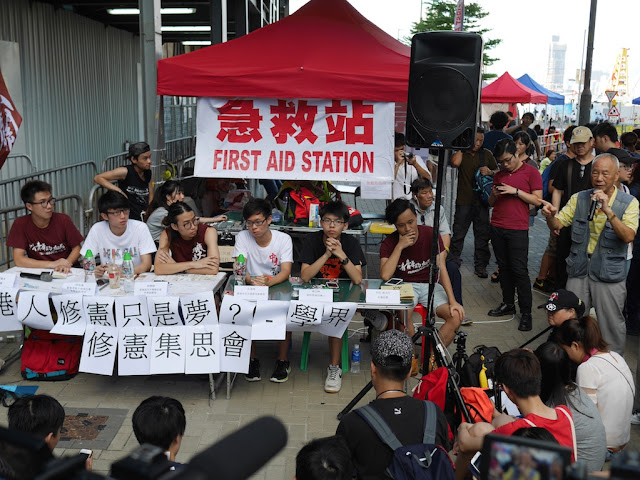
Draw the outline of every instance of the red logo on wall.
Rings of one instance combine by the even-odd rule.
[[[22,118],[16,109],[12,101],[0,70],[0,168],[2,168],[6,159],[10,153],[16,140],[17,134],[22,121]]]

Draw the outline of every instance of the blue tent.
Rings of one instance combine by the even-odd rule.
[[[517,80],[524,85],[529,88],[536,91],[548,96],[548,105],[564,105],[565,101],[564,96],[547,89],[538,83],[534,80],[527,74],[526,74],[517,79]]]
[[[637,98],[636,98],[632,100],[632,104],[636,105],[640,105],[640,97],[639,97]]]

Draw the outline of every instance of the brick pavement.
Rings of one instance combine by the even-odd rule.
[[[125,456],[137,445],[131,424],[131,415],[138,404],[149,395],[168,395],[179,399],[184,405],[187,415],[187,429],[177,461],[184,462],[213,443],[261,415],[275,415],[286,424],[289,434],[288,447],[251,478],[270,480],[292,479],[295,472],[295,455],[304,443],[316,437],[332,435],[337,427],[336,415],[370,379],[368,344],[362,345],[361,373],[357,374],[344,373],[342,392],[333,395],[323,392],[324,378],[329,358],[327,342],[323,336],[312,336],[308,371],[304,372],[299,369],[301,334],[295,334],[290,356],[292,371],[289,381],[281,385],[268,382],[275,360],[276,342],[262,342],[257,346],[262,365],[262,382],[249,383],[238,377],[230,400],[225,400],[223,392],[219,392],[217,401],[207,402],[208,383],[205,376],[164,375],[144,377],[110,377],[82,374],[67,382],[39,382],[39,392],[55,396],[65,407],[86,409],[97,408],[128,409],[125,420],[107,449],[94,451],[94,471],[106,474],[112,462]],[[534,329],[530,334],[519,333],[517,319],[505,321],[486,317],[487,311],[497,305],[501,298],[499,286],[477,278],[472,271],[472,234],[470,230],[462,256],[463,296],[467,314],[475,323],[463,329],[468,333],[467,351],[480,344],[495,345],[504,351],[519,345],[546,327],[546,319],[541,310],[533,310]],[[529,273],[531,278],[535,277],[548,235],[545,223],[538,217],[530,233]],[[19,364],[15,363],[2,371],[0,383],[34,384],[21,381]],[[385,202],[359,199],[358,206],[362,212],[383,211]],[[357,314],[351,326],[350,348],[363,333],[355,330],[364,326]],[[379,270],[379,255],[368,255],[370,277],[376,277]],[[640,427],[632,426],[631,448],[640,446]],[[635,355],[630,352],[625,355],[632,371],[636,363]],[[0,354],[3,358],[14,345],[1,343]],[[543,303],[545,297],[534,291],[534,306]],[[359,404],[373,400],[373,394],[369,392]],[[70,454],[78,451],[57,449],[56,454]],[[1,415],[0,423],[6,425],[6,417]],[[380,237],[372,236],[371,240],[379,243]],[[411,379],[409,386],[413,387],[417,381]],[[495,264],[491,263],[488,270],[492,271]],[[346,196],[347,203],[353,202]]]

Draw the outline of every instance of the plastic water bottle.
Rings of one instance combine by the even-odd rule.
[[[243,254],[240,254],[234,263],[234,276],[236,285],[245,285],[246,264],[246,260]]]
[[[359,344],[355,344],[351,354],[351,368],[350,372],[355,374],[356,373],[360,373],[360,362],[361,354]]]
[[[133,293],[134,289],[134,265],[133,261],[129,252],[125,252],[123,259],[122,268],[122,274],[124,290],[127,293]]]
[[[84,276],[84,281],[86,282],[91,280],[94,276],[94,272],[96,267],[95,258],[91,250],[87,249],[83,262]]]

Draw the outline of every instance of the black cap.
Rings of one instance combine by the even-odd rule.
[[[585,304],[571,291],[560,289],[550,295],[545,307],[548,312],[554,312],[560,309],[573,309],[576,311],[576,315],[578,319],[583,317],[585,312]]]

